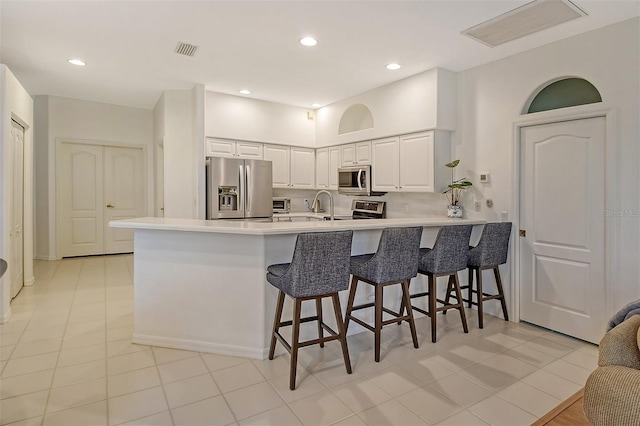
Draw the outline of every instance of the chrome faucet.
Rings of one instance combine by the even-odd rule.
[[[311,208],[312,210],[316,207],[318,200],[319,195],[323,193],[327,195],[329,197],[330,213],[330,220],[333,221],[334,219],[334,202],[332,194],[329,191],[325,190],[319,190],[316,194],[312,203]]]

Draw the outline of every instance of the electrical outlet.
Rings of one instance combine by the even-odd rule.
[[[475,201],[474,206],[474,208],[476,212],[480,212],[481,210],[481,202],[479,201]]]
[[[503,222],[507,222],[508,220],[508,212],[506,211],[501,211],[501,221]]]

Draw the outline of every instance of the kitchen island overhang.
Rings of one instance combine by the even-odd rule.
[[[342,230],[354,230],[352,255],[376,251],[382,228],[397,226],[423,226],[422,247],[431,246],[440,227],[461,224],[482,225],[484,220],[452,219],[433,217],[347,221],[267,222],[218,220],[214,221],[147,217],[109,222],[111,227],[134,229],[134,343],[261,359],[267,358],[277,294],[277,290],[266,281],[266,269],[269,264],[291,262],[296,235],[303,232],[326,232]],[[347,295],[345,291],[340,295],[344,311]],[[361,331],[359,327],[350,328],[350,334]],[[285,317],[290,314],[290,304],[286,304]],[[314,312],[314,307],[309,305],[304,308]],[[479,229],[474,229],[474,234],[479,235]]]

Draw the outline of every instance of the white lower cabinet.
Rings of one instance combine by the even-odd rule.
[[[444,165],[451,160],[451,154],[450,133],[442,131],[432,131],[423,132],[381,139],[372,141],[372,189],[376,191],[397,192],[442,192],[446,187],[449,175]]]
[[[286,188],[315,188],[315,150],[310,148],[291,147],[282,145],[268,145],[264,144],[264,159],[272,161],[273,179],[273,187]]]

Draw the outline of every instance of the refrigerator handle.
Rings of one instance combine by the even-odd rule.
[[[246,170],[246,179],[245,186],[247,189],[251,187],[251,168],[248,164],[245,166]],[[251,196],[245,192],[245,198],[246,208],[245,210],[247,213],[251,211],[251,207],[250,202]]]
[[[239,201],[242,205],[237,207],[240,211],[244,211],[245,209],[246,191],[246,185],[244,173],[244,167],[241,163],[239,166],[239,175],[240,189],[240,193],[238,197]]]

